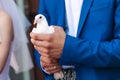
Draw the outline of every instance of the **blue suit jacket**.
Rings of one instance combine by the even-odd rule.
[[[80,17],[78,29],[77,34],[77,38],[67,35],[66,37],[64,46],[62,56],[60,60],[60,64],[63,65],[70,65],[75,66],[76,76],[76,80],[120,80],[120,0],[83,0],[83,5]],[[66,15],[65,8],[65,4],[64,0],[40,0],[39,14],[40,13],[44,15],[45,15],[49,23],[49,25],[55,25],[63,27],[64,30],[66,30],[66,19],[65,21]],[[41,70],[41,68],[39,63],[39,59],[40,55],[37,53],[35,53],[35,60]],[[53,80],[52,76],[50,75],[48,75],[43,72],[45,75],[45,79],[48,80]]]

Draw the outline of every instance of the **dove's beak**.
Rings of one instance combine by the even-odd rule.
[[[34,20],[34,24],[33,22],[34,25],[37,24],[37,20]]]
[[[35,19],[33,24],[35,28],[37,24],[37,20],[36,21]]]

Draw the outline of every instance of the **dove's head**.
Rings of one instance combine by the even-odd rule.
[[[39,15],[36,15],[34,20],[34,24],[39,23],[41,23],[44,19],[45,21],[45,16],[41,14],[37,14]]]

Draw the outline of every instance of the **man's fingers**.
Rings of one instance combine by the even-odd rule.
[[[47,64],[43,62],[41,62],[41,64],[44,69],[45,70],[50,74],[52,74],[58,72],[62,70],[61,66],[58,64]]]
[[[50,41],[52,38],[51,34],[46,34],[40,33],[39,35],[35,35],[39,33],[35,33],[31,32],[30,35],[30,37],[36,40],[39,40],[44,41],[42,40]]]
[[[51,59],[50,59],[46,57],[41,56],[40,59],[40,61],[47,64],[51,64],[52,63]]]
[[[59,60],[55,59],[49,57],[41,56],[40,59],[40,61],[45,63],[48,64],[57,64],[59,62],[57,61]]]
[[[62,70],[60,66],[59,65],[55,65],[57,66],[45,67],[44,69],[51,74],[53,74]]]
[[[34,48],[38,51],[41,56],[50,57],[48,56],[51,56],[46,53],[38,50],[38,47],[34,46]]]
[[[31,39],[31,42],[34,43],[32,44],[37,46],[40,47],[50,48],[51,46],[50,42],[46,41],[43,41]]]

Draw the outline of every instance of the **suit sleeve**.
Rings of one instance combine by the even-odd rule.
[[[62,55],[60,59],[60,64],[63,65],[84,65],[92,67],[120,67],[120,2],[119,0],[115,0],[117,1],[116,4],[116,9],[114,17],[115,23],[114,30],[113,35],[114,33],[114,38],[110,41],[98,42],[92,41],[94,42],[78,38],[75,38],[68,35],[66,37],[64,46]]]

